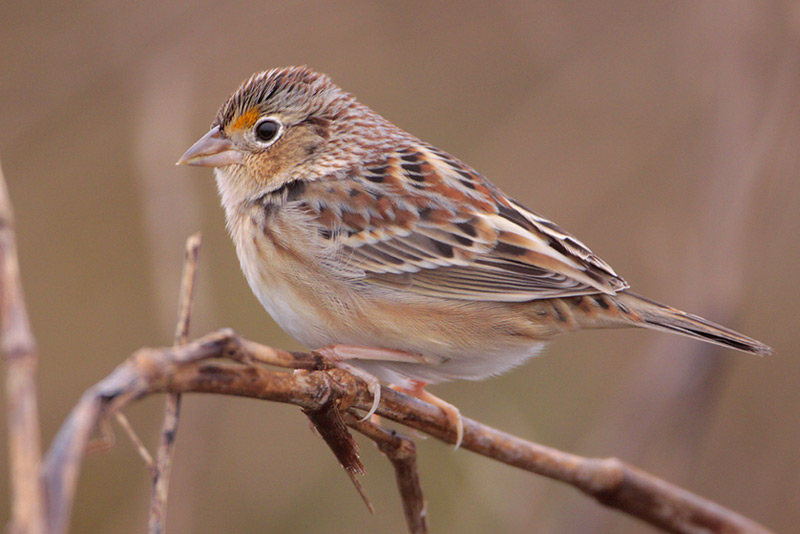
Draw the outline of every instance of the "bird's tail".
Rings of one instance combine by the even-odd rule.
[[[770,347],[760,342],[735,331],[714,323],[703,318],[650,300],[627,291],[622,291],[613,296],[602,296],[603,300],[617,308],[616,320],[611,323],[603,324],[595,323],[598,327],[621,326],[625,324],[676,333],[715,344],[759,355],[766,355],[774,352]]]

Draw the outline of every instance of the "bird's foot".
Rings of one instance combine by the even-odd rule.
[[[405,393],[418,399],[433,405],[441,409],[454,429],[456,434],[455,443],[455,450],[459,448],[463,440],[464,431],[463,420],[459,409],[455,406],[432,394],[424,389],[427,384],[426,382],[417,380],[410,380],[408,386],[401,386],[391,385],[392,389]]]

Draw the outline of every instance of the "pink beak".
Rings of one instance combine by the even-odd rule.
[[[178,161],[175,165],[190,165],[210,167],[221,167],[234,164],[242,165],[244,161],[244,157],[242,152],[234,147],[233,143],[228,139],[222,137],[219,127],[214,127],[187,150]]]

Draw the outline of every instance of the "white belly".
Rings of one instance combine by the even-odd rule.
[[[256,248],[252,239],[244,238],[235,238],[237,252],[242,270],[251,289],[262,305],[273,319],[282,329],[299,342],[311,348],[319,348],[336,342],[325,327],[324,315],[295,289],[298,285],[312,286],[310,280],[303,280],[303,274],[297,268],[286,264],[278,258],[271,244],[262,239]],[[250,235],[246,228],[239,235]],[[265,260],[270,257],[273,261]]]
[[[545,342],[510,336],[472,335],[474,328],[460,320],[454,308],[452,320],[442,320],[441,312],[437,318],[428,302],[416,303],[396,291],[378,287],[366,289],[360,288],[318,268],[314,269],[314,259],[306,262],[289,261],[263,233],[254,231],[254,222],[248,218],[242,218],[232,232],[243,272],[253,292],[278,325],[296,340],[310,348],[341,344],[392,349],[419,354],[441,362],[437,364],[405,363],[359,360],[352,362],[384,381],[402,385],[409,378],[433,383],[457,379],[477,380],[506,372],[539,352]]]

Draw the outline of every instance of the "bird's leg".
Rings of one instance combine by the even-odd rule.
[[[348,371],[362,379],[368,384],[368,388],[373,397],[373,403],[369,411],[361,420],[367,420],[375,414],[380,401],[380,384],[377,378],[371,374],[346,362],[350,360],[363,360],[434,365],[441,363],[441,360],[414,353],[397,350],[338,344],[316,349],[316,353],[330,361],[338,367]],[[429,403],[441,409],[456,431],[456,437],[455,448],[458,449],[463,439],[463,420],[458,408],[425,390],[426,382],[410,379],[407,385],[402,386],[392,385],[392,389],[397,390]]]
[[[347,363],[348,360],[363,360],[425,364],[439,363],[438,361],[427,358],[421,355],[397,350],[365,347],[351,345],[337,344],[320,348],[314,351],[337,367],[347,371],[367,382],[369,392],[373,395],[373,402],[370,409],[361,421],[369,419],[377,410],[381,396],[380,382],[375,376],[359,368]]]
[[[408,386],[401,386],[391,385],[392,389],[405,393],[418,399],[433,405],[441,409],[451,424],[455,428],[456,434],[455,449],[459,448],[463,439],[463,419],[459,409],[455,406],[430,393],[424,389],[427,383],[423,381],[415,380],[411,379]]]
[[[317,349],[315,352],[333,361],[342,361],[358,359],[375,361],[410,363],[432,365],[441,363],[441,360],[427,357],[417,353],[412,353],[399,350],[367,347],[352,345],[340,344],[336,344]]]

